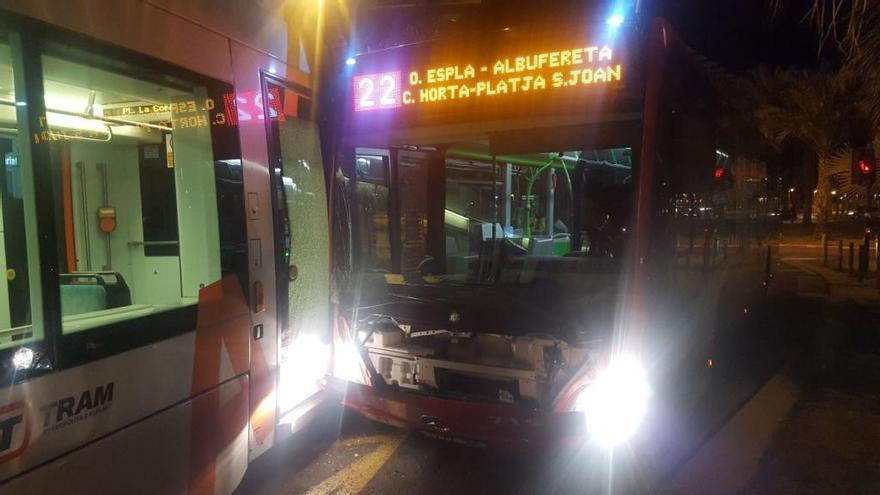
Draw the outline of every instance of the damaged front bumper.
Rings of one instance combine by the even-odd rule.
[[[385,387],[374,387],[358,384],[328,376],[327,383],[328,389],[338,394],[343,405],[373,420],[394,426],[418,431],[432,437],[477,447],[519,451],[554,448],[577,448],[587,442],[588,436],[584,414],[580,412],[560,412],[544,411],[522,405],[452,399]]]

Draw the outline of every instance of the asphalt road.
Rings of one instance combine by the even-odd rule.
[[[764,376],[746,377],[729,373],[712,381],[711,392],[697,401],[700,407],[684,413],[658,401],[654,402],[653,426],[646,423],[647,433],[630,445],[611,454],[594,447],[559,454],[525,455],[484,450],[434,439],[380,424],[330,405],[326,406],[316,423],[274,449],[251,465],[237,493],[244,494],[392,494],[396,493],[445,494],[624,493],[646,492],[673,474],[694,450],[719,427],[763,382]],[[674,416],[679,421],[665,421]]]
[[[242,494],[389,494],[400,493],[439,494],[625,493],[648,492],[675,474],[693,452],[728,420],[777,369],[783,358],[779,355],[771,359],[755,354],[755,358],[740,366],[720,366],[712,371],[705,394],[685,400],[674,396],[667,401],[655,400],[641,436],[630,445],[611,454],[592,447],[561,454],[519,455],[480,449],[442,441],[379,424],[329,404],[314,425],[280,445],[251,465],[238,492]]]

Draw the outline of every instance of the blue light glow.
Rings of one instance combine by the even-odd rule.
[[[613,27],[617,27],[623,24],[625,19],[622,14],[614,14],[610,16],[606,22],[606,24]]]
[[[346,59],[345,64],[349,66],[353,66],[356,64],[356,60],[354,57],[350,57]]]

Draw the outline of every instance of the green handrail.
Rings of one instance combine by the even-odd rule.
[[[541,173],[549,167],[556,161],[557,157],[551,157],[551,159],[534,174],[532,176],[529,180],[526,193],[526,221],[523,238],[528,239],[531,243],[531,221],[532,199],[531,195],[534,183]]]
[[[499,162],[510,163],[512,164],[543,168],[547,162],[538,159],[520,156],[508,155],[498,155],[494,158]],[[487,154],[474,151],[451,148],[446,151],[447,156],[460,158],[477,160],[490,163],[492,162],[492,156]],[[561,160],[554,168],[569,168],[573,169],[576,165],[570,165]]]

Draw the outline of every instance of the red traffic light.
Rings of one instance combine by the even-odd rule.
[[[716,180],[721,180],[724,174],[724,170],[722,167],[718,167],[715,169],[714,176]]]
[[[875,182],[876,172],[876,160],[874,150],[870,147],[864,148],[855,148],[852,153],[852,161],[851,180],[854,185],[870,186]]]

